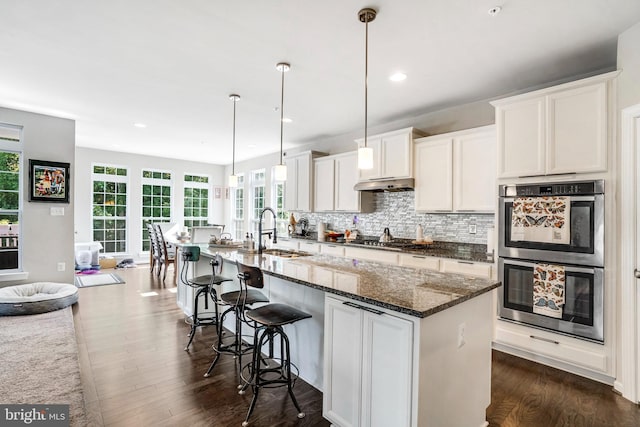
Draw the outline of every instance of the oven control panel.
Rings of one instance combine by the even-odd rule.
[[[597,181],[574,182],[539,184],[505,185],[500,187],[500,197],[522,197],[545,196],[576,195],[585,195],[602,194],[604,191],[604,180],[595,180]]]

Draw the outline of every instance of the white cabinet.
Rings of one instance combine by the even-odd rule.
[[[611,134],[612,89],[613,81],[618,72],[613,72],[492,102],[495,107],[498,143],[498,178],[505,178],[607,171],[608,140]]]
[[[493,212],[495,208],[496,192],[496,143],[494,126],[485,126],[416,140],[416,158],[415,207],[417,211],[439,212],[466,211]]]
[[[343,257],[344,255],[344,251],[345,249],[343,245],[322,244],[321,246],[320,244],[320,253],[335,256]]]
[[[285,208],[289,211],[302,211],[309,212],[313,210],[313,159],[322,154],[315,152],[305,152],[285,159],[285,163],[287,167],[287,179],[285,187]]]
[[[299,242],[299,250],[305,252],[316,254],[320,253],[320,244],[314,241],[307,241],[303,240]]]
[[[278,243],[274,245],[274,247],[282,249],[298,250],[299,248],[299,242],[293,239],[288,240],[286,239],[278,239]]]
[[[440,267],[440,260],[439,258],[421,255],[410,254],[406,253],[400,253],[399,256],[399,265],[402,266],[439,271]]]
[[[325,300],[325,354],[323,402],[323,416],[336,425],[343,427],[354,426],[408,426],[412,424],[413,323],[367,305],[346,300],[342,300],[327,296]]]
[[[441,259],[440,271],[444,273],[454,273],[486,278],[491,278],[491,268],[492,264],[488,263],[481,263],[449,259]]]
[[[386,263],[391,264],[398,264],[398,253],[386,250],[379,250],[363,248],[351,247],[345,247],[345,257],[362,260],[366,260]]]
[[[420,131],[413,128],[407,128],[396,131],[367,137],[367,147],[373,148],[374,168],[367,170],[359,170],[359,181],[398,178],[413,178],[413,141],[414,137],[425,135]],[[359,147],[364,147],[364,139],[355,140]]]
[[[358,182],[357,151],[348,153],[314,159],[314,212],[328,211],[361,212],[373,212],[374,208],[373,193],[367,192],[354,191],[354,186]]]

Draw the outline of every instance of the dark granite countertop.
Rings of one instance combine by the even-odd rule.
[[[341,257],[318,255],[289,258],[270,255],[262,255],[242,253],[236,250],[218,249],[201,246],[201,256],[211,257],[219,252],[226,260],[260,267],[265,274],[275,277],[391,310],[422,318],[426,317],[485,293],[500,286],[500,282],[494,280],[456,274],[438,272]]]
[[[317,241],[316,235],[303,237],[299,236],[290,236],[282,239],[283,240],[315,241],[320,244],[325,244],[338,245],[346,247],[355,247],[376,250],[384,250],[393,251],[399,253],[408,253],[418,255],[437,257],[476,262],[493,263],[493,257],[487,254],[487,246],[481,244],[435,241],[429,245],[411,245],[405,248],[378,246],[370,246],[357,242],[353,243],[335,242],[328,241],[324,242]],[[409,239],[396,239],[395,242],[404,243],[408,245],[412,241]]]

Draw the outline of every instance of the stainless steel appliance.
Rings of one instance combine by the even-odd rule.
[[[501,318],[601,343],[604,341],[604,180],[588,181],[534,184],[504,185],[499,187],[499,277],[503,284],[499,298],[499,314]],[[546,196],[568,196],[570,213],[569,244],[545,243],[512,239],[512,216],[514,200],[519,197],[541,197]],[[562,266],[565,272],[564,295],[565,299],[561,319],[534,313],[534,269],[539,264],[550,264]]]

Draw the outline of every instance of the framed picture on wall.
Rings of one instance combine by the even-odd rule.
[[[65,203],[69,203],[69,180],[70,182],[69,170],[70,164],[66,163],[29,159],[29,201],[35,201]]]

